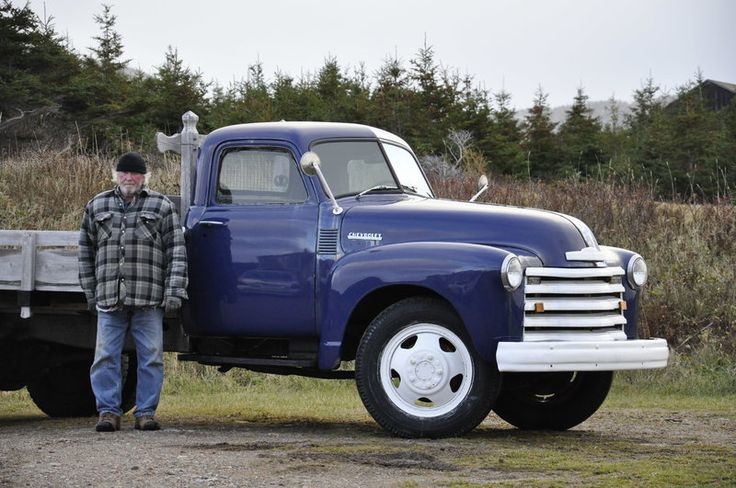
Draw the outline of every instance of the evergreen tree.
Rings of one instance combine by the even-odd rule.
[[[133,96],[131,79],[123,71],[129,61],[122,59],[123,49],[121,37],[115,29],[116,17],[112,14],[110,5],[104,5],[102,14],[93,16],[100,29],[100,35],[93,37],[97,42],[96,47],[89,48],[93,55],[83,57],[81,70],[72,81],[71,87],[64,101],[64,108],[79,125],[88,137],[88,142],[93,150],[119,150],[121,145],[127,146],[131,118],[137,111],[131,107],[131,103],[135,104],[138,100]]]
[[[262,62],[260,60],[248,67],[248,76],[246,80],[236,85],[238,95],[237,110],[239,119],[237,123],[250,122],[262,122],[274,120],[272,102],[268,87],[263,70]]]
[[[424,46],[420,48],[415,59],[409,61],[412,67],[410,76],[417,87],[417,94],[411,98],[413,117],[407,131],[419,152],[428,153],[436,153],[442,150],[440,142],[449,129],[447,116],[451,109],[455,94],[452,81],[445,75],[444,82],[440,77],[440,68],[434,59],[434,49],[425,42]]]
[[[275,120],[302,120],[309,119],[304,114],[302,105],[300,103],[300,95],[292,77],[281,72],[277,72],[271,86],[271,90],[273,94],[273,109]]]
[[[478,150],[483,153],[489,150],[486,143],[491,132],[491,109],[489,101],[489,95],[486,90],[474,85],[474,80],[470,75],[466,75],[462,81],[462,87],[457,100],[450,115],[450,125],[453,127],[458,127],[469,131],[472,135],[474,140],[478,142]]]
[[[656,113],[661,108],[661,104],[658,98],[657,94],[661,88],[654,84],[653,78],[649,77],[641,88],[635,91],[633,96],[634,100],[631,110],[627,117],[627,123],[630,128],[637,129],[640,127],[649,125]]]
[[[75,55],[68,49],[55,31],[52,18],[47,18],[42,21],[35,15],[28,4],[21,8],[14,7],[9,0],[4,0],[0,6],[0,115],[0,124],[14,119],[19,120],[29,112],[48,110],[54,111],[62,102],[71,79],[79,69],[79,64]],[[1,127],[10,128],[12,123]]]
[[[335,57],[328,57],[317,75],[317,93],[322,108],[316,116],[319,120],[346,121],[343,110],[347,103],[346,98],[347,98],[345,78]]]
[[[614,95],[609,98],[606,108],[608,115],[608,121],[605,125],[601,134],[601,145],[603,153],[609,155],[609,165],[615,164],[615,170],[622,171],[626,170],[625,163],[625,146],[626,136],[624,131],[620,108],[619,104]]]
[[[702,73],[698,72],[695,80],[679,88],[676,101],[666,108],[668,112],[669,145],[666,149],[667,158],[671,165],[675,188],[683,195],[693,197],[699,194],[713,194],[716,188],[719,170],[718,165],[719,155],[719,126],[717,112],[705,106],[705,101],[701,90],[704,80]]]
[[[377,126],[398,134],[408,139],[407,128],[410,123],[412,100],[414,94],[410,87],[410,79],[407,71],[398,57],[386,58],[375,75],[376,81],[376,88],[372,93],[370,101],[372,105],[369,118],[370,123]]]
[[[100,30],[100,35],[92,37],[97,41],[96,47],[89,48],[95,55],[95,60],[98,64],[101,71],[105,76],[112,77],[128,66],[129,60],[123,60],[123,45],[121,36],[115,29],[117,18],[112,12],[112,5],[102,4],[103,10],[101,14],[93,16],[95,21],[99,26]]]
[[[559,136],[563,160],[563,169],[568,172],[572,171],[584,175],[590,175],[596,166],[600,164],[602,155],[600,139],[601,125],[597,118],[593,117],[591,108],[587,106],[588,97],[584,92],[583,88],[578,88],[573,104],[566,112],[566,119],[560,127]]]
[[[553,179],[561,174],[561,158],[556,136],[554,132],[556,124],[551,121],[549,107],[547,103],[548,96],[540,86],[536,92],[532,107],[528,111],[525,121],[523,142],[522,146],[526,157],[526,174],[531,177],[536,177],[544,179]]]
[[[669,133],[661,99],[658,95],[660,88],[654,84],[653,78],[649,77],[641,88],[634,91],[631,111],[626,118],[627,145],[628,158],[636,171],[659,185],[667,183],[668,192],[673,198],[676,192],[675,183],[670,164],[666,157],[669,143]]]
[[[314,120],[321,121],[326,120],[326,103],[320,95],[318,87],[317,79],[309,73],[305,73],[300,76],[296,83],[297,104],[301,113],[300,119],[305,120]]]
[[[176,49],[169,46],[165,56],[165,62],[158,67],[155,76],[145,79],[142,86],[143,90],[137,90],[137,95],[145,95],[141,98],[148,103],[144,108],[145,118],[148,125],[168,133],[177,132],[181,127],[181,115],[190,109],[199,115],[201,120],[207,118],[208,107],[205,97],[209,85],[203,81],[201,73],[193,71],[184,65]]]
[[[734,205],[736,205],[736,97],[734,97],[728,106],[724,108],[720,111],[720,155],[717,164],[717,174],[721,177],[717,180],[716,187],[716,197],[730,196]]]
[[[360,63],[350,76],[345,78],[344,83],[345,94],[344,103],[340,108],[342,118],[346,121],[365,124],[369,123],[370,115],[371,86],[364,65]]]
[[[495,105],[491,113],[490,130],[483,144],[483,148],[490,165],[490,170],[498,174],[513,175],[523,175],[526,171],[524,155],[521,147],[522,137],[522,130],[511,105],[511,96],[509,92],[503,90],[494,95]]]

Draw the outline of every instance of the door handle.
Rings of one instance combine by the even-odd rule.
[[[198,224],[208,226],[226,226],[226,223],[221,221],[207,220],[203,220],[198,223]]]

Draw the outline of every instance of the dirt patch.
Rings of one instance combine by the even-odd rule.
[[[327,453],[321,448],[305,451],[287,453],[287,457],[324,463],[335,464],[340,463],[345,464],[374,466],[395,469],[416,469],[432,471],[455,471],[459,470],[458,466],[442,461],[436,456],[421,452],[414,452],[410,450],[387,452],[380,452],[381,447],[371,447],[356,452],[352,449],[345,452],[338,448],[332,447]]]
[[[222,443],[194,445],[189,448],[193,449],[197,449],[215,451],[223,451],[227,452],[238,451],[257,451],[279,449],[291,446],[293,443],[269,442],[235,443],[220,442]]]
[[[548,485],[588,486],[598,484],[617,484],[622,486],[729,485],[736,477],[736,413],[690,413],[684,412],[604,409],[579,427],[568,432],[526,432],[515,430],[492,415],[478,428],[463,438],[435,440],[407,440],[389,436],[372,423],[279,424],[215,421],[202,423],[201,419],[165,419],[162,432],[134,432],[131,419],[126,417],[120,433],[94,433],[94,419],[55,420],[42,417],[0,419],[0,486],[23,487],[56,487],[60,486],[129,487],[164,486],[207,487],[268,486],[338,487],[347,486],[482,486],[500,483],[513,486]]]

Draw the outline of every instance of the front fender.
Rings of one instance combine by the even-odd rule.
[[[500,276],[500,266],[509,252],[498,248],[474,244],[439,242],[411,242],[379,246],[347,255],[334,264],[328,280],[329,285],[320,305],[319,315],[321,319],[320,368],[331,369],[340,361],[340,351],[350,316],[362,299],[372,292],[391,285],[405,285],[425,288],[447,300],[459,315],[477,351],[487,361],[494,361],[497,342],[501,340],[516,340],[520,337],[523,317],[523,292],[519,289],[512,293],[504,289]]]

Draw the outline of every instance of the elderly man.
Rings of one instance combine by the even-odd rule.
[[[183,235],[175,208],[168,198],[147,188],[148,175],[144,158],[138,153],[130,152],[120,156],[115,169],[116,188],[96,195],[86,206],[81,226],[79,245],[80,282],[91,310],[97,311],[97,334],[95,358],[90,372],[92,388],[96,398],[97,409],[100,415],[95,428],[99,433],[120,430],[122,384],[121,357],[126,334],[129,330],[134,340],[138,362],[135,419],[135,430],[157,430],[161,427],[154,417],[159,401],[163,380],[163,311],[172,312],[180,308],[183,299],[187,298],[187,266]]]

